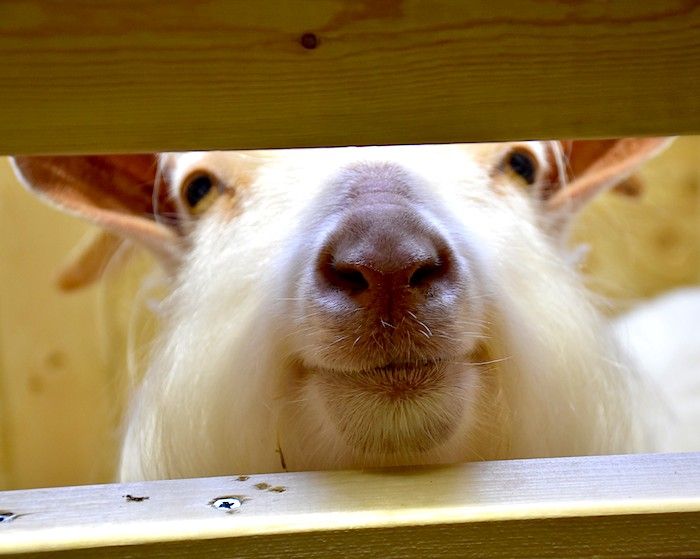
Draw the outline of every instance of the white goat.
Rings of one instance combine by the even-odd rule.
[[[120,479],[129,480],[256,472],[452,462],[485,459],[636,452],[657,449],[653,424],[657,409],[644,382],[627,367],[607,324],[599,316],[563,246],[568,222],[592,195],[615,184],[668,143],[658,138],[612,141],[562,142],[316,149],[261,152],[220,152],[98,157],[17,157],[14,166],[29,188],[49,201],[153,250],[173,275],[173,291],[164,303],[163,329],[126,421]]]

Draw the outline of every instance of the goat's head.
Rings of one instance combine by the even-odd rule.
[[[526,324],[568,312],[565,307],[543,311],[533,294],[566,276],[558,244],[569,219],[591,196],[615,184],[666,144],[661,138],[588,142],[530,142],[494,144],[316,149],[261,152],[214,152],[112,157],[17,157],[14,164],[28,187],[65,209],[91,219],[109,231],[144,244],[160,258],[175,279],[169,303],[169,329],[147,379],[162,398],[183,398],[183,413],[204,417],[193,393],[201,389],[216,410],[200,425],[232,440],[245,431],[226,412],[225,393],[242,408],[241,399],[269,398],[264,405],[275,418],[273,430],[293,467],[455,460],[497,454],[473,442],[475,429],[490,429],[480,410],[508,398],[508,389],[488,375],[489,365],[549,341],[535,339],[541,331]],[[521,322],[517,307],[524,300],[531,315]],[[525,324],[524,339],[512,340],[516,324]],[[551,270],[555,277],[539,277]]]

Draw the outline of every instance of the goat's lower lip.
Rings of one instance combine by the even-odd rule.
[[[347,389],[367,394],[383,395],[393,400],[397,398],[403,399],[419,397],[430,393],[439,386],[444,383],[446,368],[449,362],[441,360],[409,363],[392,363],[372,368],[366,368],[354,370],[328,369],[321,371],[324,384],[340,389]]]
[[[363,376],[375,374],[379,375],[404,374],[408,372],[419,372],[439,369],[446,365],[449,361],[445,359],[435,359],[430,360],[407,362],[390,362],[386,364],[377,366],[361,368],[327,367],[319,368],[324,372],[332,374],[353,375]]]
[[[371,372],[373,371],[390,373],[394,371],[422,370],[431,368],[440,367],[444,364],[443,360],[438,359],[436,360],[409,362],[405,362],[391,363],[371,369],[367,372]]]

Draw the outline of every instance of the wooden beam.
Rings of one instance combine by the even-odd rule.
[[[344,0],[240,2],[236,0],[104,0],[99,2],[39,0],[6,0],[0,3],[0,153],[56,153],[247,148],[503,140],[507,139],[700,133],[700,3],[696,0],[647,0],[643,2],[608,2],[549,0],[492,0],[488,2],[393,0],[353,2]]]
[[[244,558],[301,557],[381,557],[385,558],[422,557],[700,557],[700,454],[595,457],[491,462],[440,467],[352,472],[295,473],[49,489],[0,493],[0,508],[17,516],[0,524],[0,553],[13,557],[54,555],[72,557],[239,557]],[[221,497],[240,499],[241,507],[230,510],[209,504]]]

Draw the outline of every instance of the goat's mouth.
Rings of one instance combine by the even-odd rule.
[[[361,370],[344,370],[326,369],[317,371],[315,382],[329,418],[349,446],[355,451],[365,456],[426,452],[446,441],[453,433],[463,413],[468,381],[464,380],[468,374],[463,365],[454,360],[433,360],[413,363],[394,363]]]
[[[356,390],[367,395],[382,395],[390,399],[409,399],[430,391],[445,378],[445,368],[449,365],[449,361],[439,359],[437,360],[409,362],[394,362],[379,366],[355,370],[337,369],[321,369],[317,372],[323,376],[323,382],[340,389],[351,390]]]

